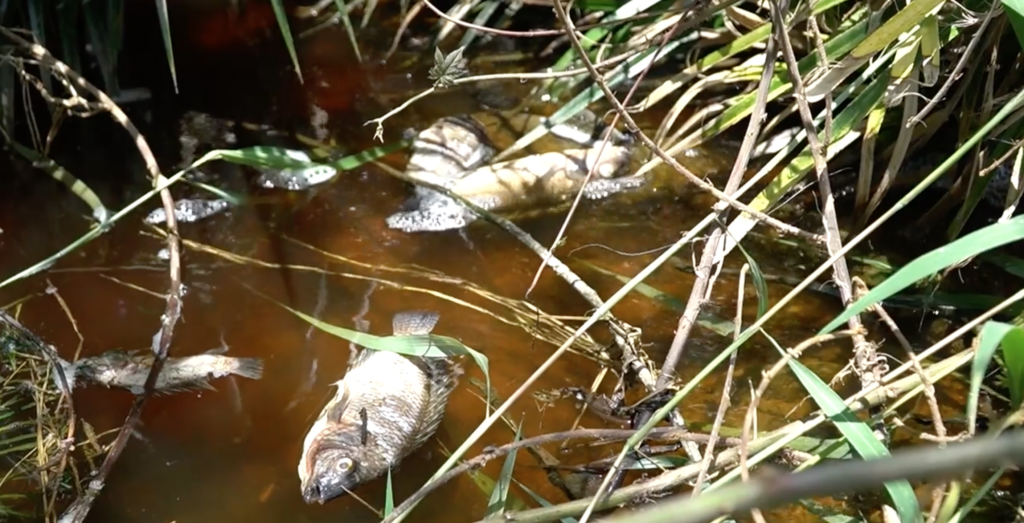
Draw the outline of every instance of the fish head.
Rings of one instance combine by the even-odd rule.
[[[362,466],[367,462],[365,453],[369,451],[363,443],[362,428],[359,424],[343,423],[334,423],[326,426],[313,438],[304,455],[305,474],[301,478],[301,487],[303,498],[307,504],[317,503],[322,504],[330,500],[344,495],[368,479],[366,470]]]

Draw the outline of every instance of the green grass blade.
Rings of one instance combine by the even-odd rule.
[[[1011,399],[1014,410],[1021,405],[1021,380],[1024,373],[1024,329],[1014,325],[995,321],[989,321],[984,324],[980,334],[980,342],[972,363],[970,379],[970,389],[967,405],[967,413],[968,423],[972,425],[976,423],[980,390],[989,365],[995,355],[998,348],[1003,346],[1003,357],[1009,379]]]
[[[879,51],[891,43],[902,34],[909,31],[915,26],[920,23],[933,11],[942,4],[945,0],[913,0],[904,8],[900,10],[849,53],[855,58],[862,58]]]
[[[64,184],[80,199],[92,209],[92,216],[101,224],[106,222],[111,213],[104,205],[96,193],[86,184],[51,159],[39,153],[12,140],[6,143],[37,168],[46,172],[54,179]]]
[[[1005,335],[1001,342],[1003,361],[1009,380],[1012,407],[1016,409],[1020,408],[1024,394],[1022,387],[1024,383],[1024,329],[1018,326]]]
[[[736,244],[745,258],[750,268],[750,273],[757,293],[758,301],[757,318],[761,317],[768,311],[769,301],[768,287],[763,273],[760,269],[755,259],[737,242]],[[744,292],[741,288],[739,292]]]
[[[466,471],[467,473],[482,493],[489,496],[496,488],[497,482],[484,473],[480,469]],[[530,507],[524,501],[513,493],[508,498],[508,508],[513,511],[518,511],[525,510]],[[451,457],[451,453],[443,444],[439,442],[443,454],[447,457]]]
[[[363,17],[361,23],[361,28],[365,29],[368,24],[370,17],[375,10],[378,4],[378,0],[368,0],[366,5],[364,9]]]
[[[158,17],[160,25],[161,35],[164,44],[165,52],[174,87],[175,93],[178,93],[178,86],[172,40],[170,32],[169,14],[167,6],[166,0],[156,0],[156,5]]]
[[[307,169],[319,166],[331,167],[339,171],[346,171],[354,169],[409,145],[410,141],[405,140],[394,143],[371,148],[335,161],[326,163],[302,161],[297,157],[305,152],[272,146],[256,146],[234,150],[221,151],[220,159],[234,163],[256,167],[282,169]]]
[[[1024,0],[1002,0],[1002,5],[1017,38],[1019,44],[1024,48]]]
[[[477,14],[472,23],[479,26],[487,26],[487,22],[493,15],[502,2],[493,0],[482,2],[483,6]],[[472,43],[481,33],[474,29],[468,29],[460,41],[457,47],[464,48],[468,48]]]
[[[503,515],[506,509],[508,496],[518,448],[509,452],[506,456],[497,483],[492,490],[488,506],[486,510],[485,518]],[[520,422],[517,429],[513,442],[517,442],[521,439],[522,433],[522,422]]]
[[[390,516],[394,509],[394,499],[392,483],[392,475],[391,470],[389,467],[386,482],[385,500],[383,512],[384,517]]]
[[[749,115],[756,101],[756,93],[749,93],[740,97],[725,111],[705,128],[704,137],[709,138],[734,125]],[[836,60],[850,51],[867,36],[868,22],[864,20],[856,24],[849,29],[831,39],[824,44],[826,55],[830,60]],[[773,77],[769,89],[769,102],[789,92],[792,87],[786,68],[781,68]],[[801,76],[806,76],[813,70],[820,66],[817,53],[810,53],[797,62]],[[757,34],[762,38],[748,42],[752,45],[767,37],[770,31],[770,24],[766,24],[765,35]],[[731,52],[726,56],[732,56],[736,52]],[[738,45],[739,39],[732,45]],[[731,49],[728,45],[722,49]]]
[[[403,140],[391,144],[374,147],[349,156],[344,157],[334,162],[327,164],[341,171],[351,170],[396,151],[409,146],[413,142],[410,140]]]
[[[304,82],[294,45],[294,40],[288,22],[287,15],[284,8],[282,0],[271,0],[271,4],[283,39],[301,85]]]
[[[604,18],[602,21],[608,23],[631,17],[648,10],[661,0],[632,0],[621,7],[609,16]],[[580,40],[581,45],[584,50],[588,50],[593,46],[600,42],[610,31],[609,26],[604,26],[591,29],[586,32]],[[554,71],[559,71],[563,70],[570,65],[576,56],[575,49],[569,49],[563,54],[551,69]]]
[[[858,419],[847,407],[840,396],[815,374],[797,360],[791,359],[788,363],[789,367],[822,410],[833,422],[863,459],[878,459],[890,456],[887,448],[877,439],[868,425]],[[918,523],[921,519],[921,511],[913,489],[908,481],[903,480],[886,483],[885,487],[889,494],[902,523]]]
[[[868,293],[849,306],[846,310],[821,330],[818,334],[824,334],[833,331],[854,315],[858,314],[870,306],[895,294],[920,280],[935,274],[960,261],[978,254],[1024,238],[1024,215],[1004,222],[990,225],[919,257],[902,268]]]
[[[332,325],[296,310],[250,287],[253,292],[271,301],[319,329],[330,334],[369,349],[392,352],[409,356],[434,358],[464,355],[471,357],[484,374],[488,392],[490,390],[489,361],[486,356],[453,338],[434,334],[420,335],[377,336]],[[486,408],[485,415],[489,415],[490,396]]]
[[[548,501],[522,483],[513,478],[514,482],[539,504],[543,507],[552,507],[553,505]],[[560,523],[579,523],[576,519],[568,517],[559,518]]]
[[[335,6],[341,18],[342,24],[348,38],[353,49],[358,62],[363,64],[363,60],[361,53],[355,31],[352,25],[348,12],[348,8],[345,0],[334,0]]]

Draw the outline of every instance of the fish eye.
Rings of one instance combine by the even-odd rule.
[[[352,459],[347,457],[340,460],[339,459],[338,466],[341,472],[348,472],[354,468],[354,463]]]

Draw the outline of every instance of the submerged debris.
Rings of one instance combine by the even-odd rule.
[[[233,375],[255,380],[262,378],[263,364],[259,358],[234,357],[220,354],[225,349],[218,348],[199,355],[167,358],[155,384],[155,392],[160,393],[171,393],[195,389],[215,390],[208,380]],[[124,388],[137,395],[143,394],[145,382],[155,357],[151,351],[130,352],[113,350],[94,357],[84,358],[72,363],[60,360],[70,387],[74,388],[80,380],[110,387]]]
[[[344,378],[336,383],[337,392],[323,409],[306,436],[298,470],[302,495],[306,503],[324,503],[386,473],[433,436],[444,416],[448,398],[456,385],[458,368],[451,359],[409,357],[392,352],[363,349],[351,364]],[[395,335],[425,335],[431,332],[439,317],[438,313],[412,311],[395,314],[392,327]]]

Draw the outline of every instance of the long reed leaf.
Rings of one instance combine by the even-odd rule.
[[[1007,221],[988,226],[919,257],[902,268],[868,293],[853,303],[841,314],[819,331],[819,335],[831,332],[847,321],[851,317],[862,312],[870,306],[891,296],[925,278],[938,273],[960,261],[978,254],[1024,238],[1024,215]]]

